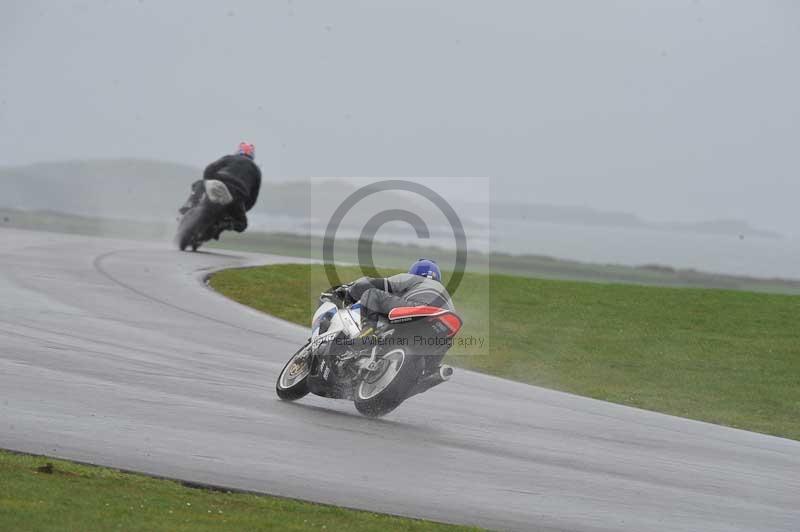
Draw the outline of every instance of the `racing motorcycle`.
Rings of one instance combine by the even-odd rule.
[[[224,215],[227,206],[232,203],[233,198],[225,184],[217,180],[203,180],[197,185],[203,187],[202,194],[196,201],[190,197],[184,207],[189,208],[178,220],[179,224],[175,238],[175,242],[181,251],[190,246],[194,252],[204,243],[214,238],[218,238],[220,231],[233,228],[233,219]]]
[[[283,400],[294,401],[310,393],[329,398],[352,400],[359,413],[369,417],[380,417],[394,410],[405,400],[448,380],[453,374],[453,368],[440,363],[462,325],[462,319],[449,309],[427,306],[413,306],[396,308],[378,322],[377,333],[366,345],[361,337],[361,307],[359,303],[348,305],[333,291],[320,295],[320,305],[312,317],[311,337],[289,360],[280,373],[276,385],[277,396]]]

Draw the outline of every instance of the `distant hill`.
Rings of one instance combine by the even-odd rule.
[[[203,169],[185,165],[160,161],[133,159],[70,161],[34,164],[25,166],[0,168],[0,206],[19,209],[53,211],[100,217],[159,220],[173,218],[178,208],[189,195],[191,183],[201,177]],[[293,184],[265,184],[256,211],[260,211],[297,216],[307,216],[309,208],[309,189],[307,180]]]
[[[162,219],[173,216],[180,202],[188,196],[190,183],[200,175],[200,170],[190,166],[165,162],[133,159],[115,160],[71,161],[35,164],[21,167],[0,168],[0,206],[31,210],[46,210],[105,217]]]
[[[55,211],[88,216],[150,221],[171,220],[189,193],[189,185],[201,176],[201,168],[169,162],[137,159],[112,159],[41,163],[24,166],[0,168],[0,207],[28,210]],[[659,223],[649,222],[629,213],[600,211],[586,207],[559,206],[508,202],[491,204],[491,217],[497,220],[520,220],[582,226],[636,228],[735,236],[780,237],[777,233],[758,229],[741,220],[715,220],[696,223]],[[265,179],[259,201],[252,213],[273,216],[282,215],[307,221],[312,216],[317,220],[328,220],[337,206],[357,188],[352,184],[333,181],[329,183],[299,178],[295,182],[274,183]],[[397,193],[386,196],[381,202],[360,202],[358,214],[363,221],[388,205],[413,205],[413,211],[425,219],[436,210],[424,200],[418,200]],[[465,218],[464,223],[468,228],[471,221]],[[462,212],[470,212],[468,204]]]
[[[752,236],[766,238],[781,238],[780,234],[771,231],[755,228],[746,222],[741,220],[729,219],[731,220],[716,220],[693,223],[676,223],[662,224],[662,227],[672,230],[679,231],[688,231],[706,234],[730,235],[743,237],[748,236]],[[653,223],[654,227],[659,226]]]
[[[174,218],[177,210],[189,194],[190,184],[202,176],[202,169],[175,163],[135,159],[69,161],[33,164],[25,166],[0,168],[0,207],[41,211],[55,211],[94,217],[135,219],[156,221]],[[315,218],[325,220],[330,218],[334,210],[356,187],[349,183],[318,181],[299,178],[295,182],[275,183],[264,180],[259,200],[252,213],[289,216],[308,220],[313,207]],[[360,205],[360,215],[370,216],[390,203],[402,203],[403,199],[390,197],[379,205],[372,204]],[[413,209],[422,216],[431,210],[431,206],[419,204]]]
[[[755,228],[744,220],[714,220],[691,223],[680,223],[672,222],[664,223],[650,222],[632,214],[596,210],[588,207],[566,206],[557,206],[541,204],[497,203],[492,205],[491,214],[495,219],[524,220],[571,225],[602,227],[635,228],[745,237],[780,238],[781,234],[771,231]]]

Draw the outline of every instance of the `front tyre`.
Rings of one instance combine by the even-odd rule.
[[[298,350],[289,360],[280,373],[276,383],[276,393],[281,400],[292,401],[302,398],[309,393],[307,382],[307,378],[310,372],[311,366],[310,341]]]
[[[418,375],[417,361],[404,348],[394,348],[381,357],[376,369],[366,374],[356,387],[354,394],[354,403],[357,410],[365,416],[375,418],[384,416],[399,406],[407,397],[409,392],[416,382]]]

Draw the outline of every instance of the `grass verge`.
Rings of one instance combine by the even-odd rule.
[[[189,488],[177,482],[47,458],[0,451],[0,531],[103,530],[148,531],[220,531],[237,530],[260,531],[391,531],[452,532],[479,529],[446,525],[259,495]]]
[[[462,334],[489,335],[490,355],[466,356],[456,346],[447,357],[456,365],[520,381],[628,405],[800,440],[800,326],[800,297],[721,290],[671,288],[545,280],[492,274],[488,279],[492,312],[488,322],[470,314],[473,290],[460,290],[454,302],[466,321]],[[311,296],[326,288],[324,281],[311,274],[310,266],[293,264],[223,271],[213,276],[210,284],[222,293],[242,303],[296,323],[307,324],[315,304]],[[343,280],[361,276],[358,268],[337,268]],[[483,274],[466,275],[464,285],[487,283]]]

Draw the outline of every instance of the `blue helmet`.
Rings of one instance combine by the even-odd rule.
[[[425,277],[441,282],[441,272],[439,266],[432,260],[422,258],[411,265],[408,273]]]

